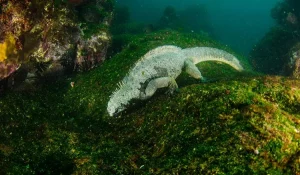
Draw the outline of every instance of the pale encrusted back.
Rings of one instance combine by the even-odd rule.
[[[176,53],[181,52],[182,49],[179,47],[172,45],[163,45],[165,46],[160,46],[147,52],[143,57],[141,57],[137,63],[136,61],[136,63],[133,67],[133,68],[140,65],[144,60],[152,59],[154,57],[161,54],[168,53],[169,51],[169,53],[173,52],[171,53]]]

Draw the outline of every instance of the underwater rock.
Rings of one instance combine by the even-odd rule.
[[[271,14],[276,21],[278,25],[270,30],[259,42],[253,49],[250,54],[251,63],[256,70],[264,73],[276,75],[283,75],[288,76],[292,75],[297,78],[297,73],[293,72],[298,69],[296,65],[297,59],[292,55],[296,53],[293,51],[294,47],[300,40],[300,0],[287,0],[278,2],[276,6],[272,9]]]
[[[291,54],[289,54],[290,58],[290,61],[287,66],[288,70],[287,71],[289,72],[290,76],[291,76],[298,79],[300,78],[300,43],[298,43],[293,47],[292,48],[289,53]]]
[[[0,148],[0,174],[286,174],[290,175],[299,174],[300,170],[299,148],[300,132],[300,80],[276,76],[259,76],[252,73],[238,72],[227,65],[215,62],[204,62],[197,65],[203,75],[209,79],[221,78],[209,83],[199,83],[183,72],[177,81],[180,91],[172,96],[159,93],[144,104],[132,109],[118,118],[109,117],[106,109],[108,100],[116,85],[140,57],[152,49],[161,46],[171,44],[186,48],[201,46],[220,48],[238,57],[246,70],[250,70],[245,58],[231,51],[226,47],[202,35],[190,34],[184,34],[172,31],[160,31],[133,39],[123,51],[92,71],[67,79],[62,83],[51,84],[39,89],[33,93],[9,93],[0,100],[0,135],[1,139]]]
[[[112,16],[113,6],[114,1],[108,1],[94,0],[88,1],[84,0],[80,1],[76,0],[64,1],[40,1],[36,0],[30,1],[23,1],[12,0],[8,1],[1,1],[0,12],[0,24],[1,28],[0,49],[0,63],[5,60],[6,64],[25,65],[24,67],[28,68],[27,72],[29,72],[37,77],[47,75],[51,72],[58,72],[58,70],[62,72],[81,71],[88,70],[94,67],[105,59],[108,46],[110,42],[110,38],[108,30]],[[13,54],[6,54],[8,48],[13,49]],[[10,44],[13,47],[6,47]],[[76,56],[76,52],[81,55]],[[7,49],[1,49],[2,47]]]
[[[272,9],[271,14],[273,18],[277,21],[277,23],[284,27],[288,30],[298,30],[299,33],[300,21],[299,22],[300,17],[300,2],[297,0],[284,0],[286,1],[282,1],[278,2],[276,6]]]
[[[297,58],[295,62],[293,71],[292,76],[293,77],[298,78],[296,79],[300,79],[300,58]]]
[[[278,75],[290,75],[286,70],[286,66],[290,61],[289,52],[292,47],[297,43],[297,38],[296,40],[292,32],[286,30],[282,27],[275,27],[270,30],[259,42],[257,45],[255,45],[250,53],[250,61],[253,67],[257,71],[262,72],[267,74]]]
[[[0,80],[6,78],[16,71],[20,66],[16,64],[7,64],[3,62],[0,62]]]
[[[0,94],[5,90],[9,89],[10,88],[15,85],[14,75],[11,74],[13,74],[18,70],[20,66],[15,64],[7,64],[3,62],[0,62]]]
[[[85,40],[81,39],[78,41],[77,50],[77,56],[75,62],[75,69],[85,71],[91,69],[96,66],[103,62],[105,60],[107,51],[110,41],[110,36],[105,32],[102,33],[97,35],[92,35],[89,39]]]

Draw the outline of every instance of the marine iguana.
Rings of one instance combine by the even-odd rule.
[[[222,50],[208,47],[196,47],[183,49],[179,47],[171,45],[164,45],[166,46],[161,46],[149,51],[138,61],[136,63],[125,78],[118,84],[119,87],[112,94],[108,103],[107,110],[110,116],[116,115],[127,108],[131,103],[132,100],[146,100],[152,96],[158,88],[168,87],[169,89],[167,92],[172,94],[178,87],[178,86],[175,80],[181,73],[183,68],[191,77],[205,81],[205,79],[195,64],[205,61],[218,61],[223,62],[231,66],[238,71],[242,71],[243,69],[238,59],[234,56]]]

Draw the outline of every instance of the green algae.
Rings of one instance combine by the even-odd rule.
[[[247,71],[240,73],[226,65],[212,62],[208,62],[197,65],[205,77],[214,81],[207,83],[200,83],[184,73],[178,77],[179,92],[170,97],[160,91],[149,100],[123,113],[117,118],[109,117],[106,111],[106,107],[109,96],[116,87],[117,82],[123,78],[133,64],[137,60],[149,50],[162,45],[171,44],[183,47],[205,46],[221,48],[234,54],[231,50],[204,36],[192,34],[183,34],[171,31],[162,31],[156,33],[135,37],[122,52],[116,55],[101,66],[89,72],[78,75],[53,84],[49,84],[35,91],[23,93],[10,93],[0,99],[1,128],[0,133],[0,173],[24,174],[177,174],[296,174],[300,172],[299,162],[300,118],[300,81],[283,77],[267,76],[260,76],[252,72],[245,59],[238,55]],[[69,84],[74,81],[74,88]]]

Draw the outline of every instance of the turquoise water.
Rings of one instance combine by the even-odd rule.
[[[263,1],[259,0],[242,1],[238,0],[168,0],[153,0],[149,1],[141,0],[118,0],[117,4],[121,6],[129,6],[132,21],[142,22],[148,24],[156,24],[162,15],[163,11],[167,6],[171,6],[175,8],[179,16],[181,11],[184,12],[186,8],[204,5],[207,11],[208,16],[215,38],[227,45],[240,52],[247,55],[252,48],[264,35],[275,23],[270,14],[271,9],[281,0],[267,0]],[[202,18],[194,14],[194,19],[190,19],[196,23],[201,23]]]

